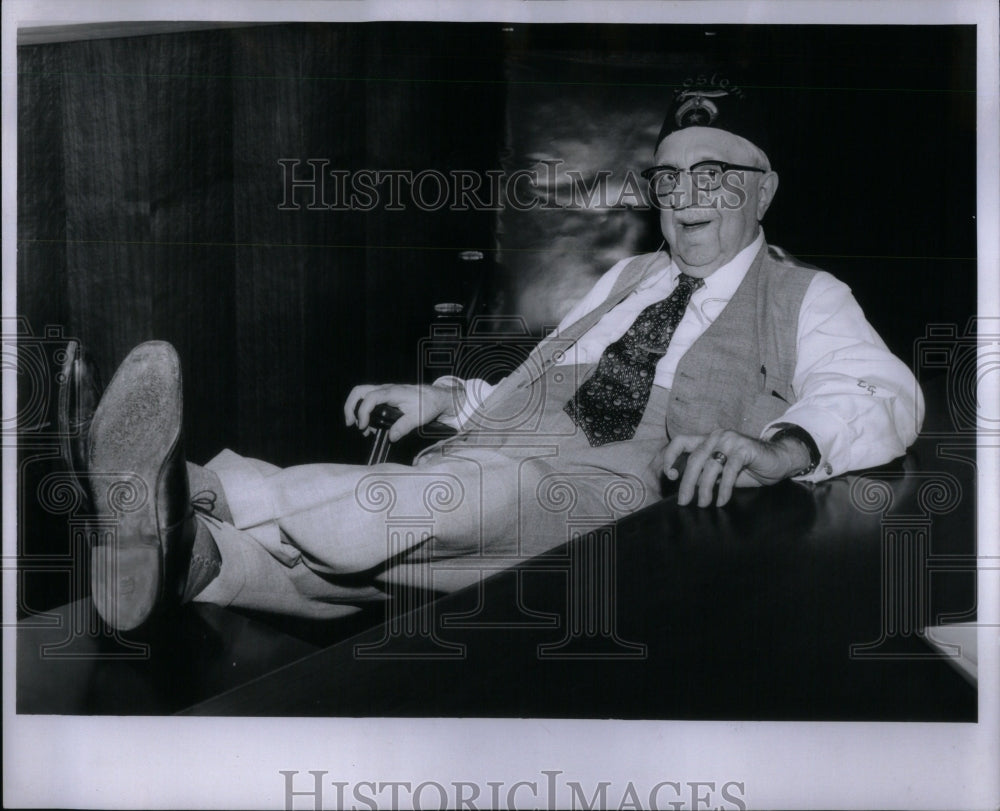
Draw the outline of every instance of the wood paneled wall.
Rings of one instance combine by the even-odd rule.
[[[184,368],[186,441],[189,458],[202,463],[225,447],[282,465],[315,461],[364,461],[368,441],[343,426],[342,404],[353,384],[416,380],[420,372],[418,342],[427,332],[434,302],[460,297],[453,271],[458,250],[493,248],[493,213],[404,210],[400,212],[310,210],[304,193],[299,210],[283,210],[283,160],[322,159],[331,170],[465,168],[480,171],[496,166],[503,94],[494,28],[386,25],[285,25],[36,45],[19,48],[19,128],[18,311],[38,336],[51,325],[89,345],[107,380],[130,348],[143,340],[164,339],[177,346]],[[24,543],[27,555],[63,554],[68,546],[64,520],[44,512],[30,496],[54,462],[27,450],[22,474]],[[64,582],[29,577],[26,604],[36,607],[66,596]]]

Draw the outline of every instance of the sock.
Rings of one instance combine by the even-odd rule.
[[[183,603],[188,602],[200,593],[210,582],[216,578],[221,570],[222,561],[220,552],[208,527],[202,519],[196,517],[196,534],[193,546],[186,584],[182,598]]]

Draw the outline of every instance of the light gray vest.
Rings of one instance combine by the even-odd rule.
[[[781,416],[795,398],[791,386],[796,360],[796,342],[799,311],[804,294],[817,270],[800,265],[777,248],[765,246],[759,251],[738,289],[720,315],[683,356],[675,374],[666,421],[667,435],[704,434],[717,428],[732,429],[756,437],[765,424]],[[622,271],[605,302],[562,331],[557,338],[547,337],[532,351],[526,361],[497,385],[480,408],[483,414],[502,410],[502,404],[535,382],[562,357],[562,353],[645,280],[669,264],[669,255],[657,253],[635,257]]]
[[[717,428],[734,430],[756,437],[767,423],[779,418],[795,400],[792,383],[796,363],[798,317],[804,295],[817,270],[799,265],[783,254],[772,254],[762,248],[736,292],[721,314],[680,360],[675,374],[667,416],[667,433],[671,436],[682,434],[706,434]]]

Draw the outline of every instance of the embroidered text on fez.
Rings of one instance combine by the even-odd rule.
[[[651,305],[641,312],[623,336],[605,349],[595,370],[565,405],[564,410],[584,432],[591,446],[632,439],[640,422],[651,392],[657,364],[665,353],[694,291],[704,284],[702,279],[681,274],[676,288],[668,297]]]

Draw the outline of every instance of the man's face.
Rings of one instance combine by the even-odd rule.
[[[704,278],[732,259],[756,238],[759,225],[777,187],[777,175],[772,172],[737,171],[726,176],[723,186],[715,191],[693,187],[690,174],[682,173],[677,187],[668,202],[661,202],[660,226],[673,258],[681,271],[698,278]],[[743,139],[723,130],[703,127],[689,127],[673,133],[662,141],[655,153],[655,164],[685,169],[706,160],[753,166],[759,164]]]

